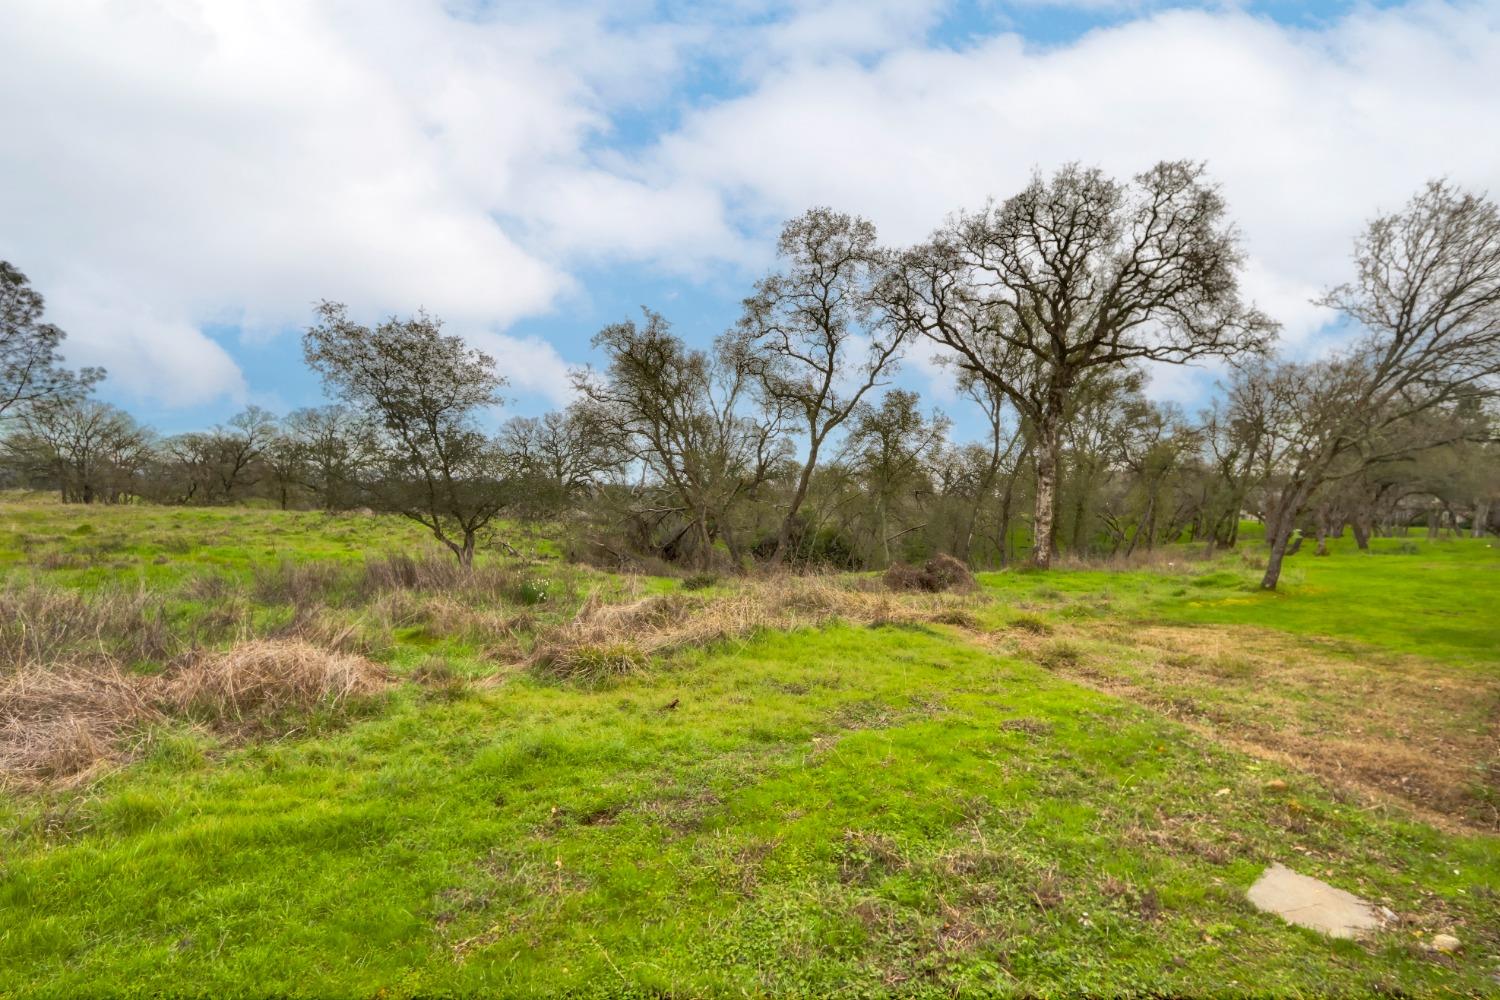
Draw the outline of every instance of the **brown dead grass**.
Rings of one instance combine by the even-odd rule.
[[[652,657],[750,636],[762,630],[788,631],[840,621],[861,625],[966,623],[965,610],[984,600],[981,596],[931,593],[894,593],[863,588],[858,582],[820,576],[786,576],[743,581],[730,593],[707,597],[678,593],[654,596],[624,604],[608,604],[590,596],[573,621],[540,636],[530,660],[534,667],[561,679],[592,681],[642,670]]]
[[[0,680],[0,784],[24,787],[75,783],[127,758],[149,729],[175,718],[189,720],[232,736],[270,729],[297,715],[319,710],[339,713],[353,700],[377,693],[389,682],[383,669],[363,658],[324,650],[298,640],[248,642],[224,651],[203,651],[181,659],[162,675],[144,675],[123,670],[117,663],[101,662],[45,667],[27,666]]]
[[[1310,772],[1373,803],[1400,803],[1436,825],[1457,832],[1500,831],[1500,678],[1467,672],[1457,676],[1449,667],[1420,658],[1368,651],[1352,658],[1335,643],[1266,630],[1231,626],[1136,626],[1124,630],[1105,623],[1076,623],[1065,631],[1080,642],[1078,658],[1048,663],[1057,673],[1161,711],[1233,748]],[[1045,656],[1045,642],[1013,634],[1007,639],[1021,655]]]

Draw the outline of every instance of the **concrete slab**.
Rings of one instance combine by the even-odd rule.
[[[1262,911],[1274,913],[1293,924],[1312,929],[1336,938],[1355,938],[1379,928],[1384,923],[1375,907],[1357,896],[1316,879],[1299,874],[1278,863],[1273,863],[1247,892],[1248,900]]]

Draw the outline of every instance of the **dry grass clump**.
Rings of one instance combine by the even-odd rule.
[[[1049,635],[1052,631],[1052,627],[1045,619],[1033,613],[1024,612],[1014,616],[1009,622],[1007,628],[1039,636]]]
[[[388,683],[384,670],[362,657],[328,651],[299,640],[250,641],[225,651],[205,653],[162,676],[159,687],[161,703],[173,712],[224,729],[256,728],[295,713],[318,710],[339,712],[350,700],[376,693]]]
[[[883,579],[888,589],[895,591],[924,591],[928,592],[967,591],[974,589],[976,584],[973,574],[963,562],[947,554],[940,554],[930,559],[920,568],[899,562],[892,565],[886,572]]]
[[[130,743],[151,727],[175,718],[188,718],[232,735],[268,728],[294,715],[318,711],[339,712],[355,699],[375,694],[388,683],[383,669],[362,658],[326,651],[297,640],[249,642],[225,651],[195,653],[160,675],[135,674],[108,662],[43,667],[30,664],[0,681],[0,784],[34,785],[82,780],[104,766],[129,756]]]
[[[980,598],[933,594],[897,595],[860,589],[856,583],[829,577],[791,576],[740,582],[731,592],[713,598],[679,593],[654,596],[624,604],[608,604],[591,595],[573,621],[539,637],[531,664],[553,676],[572,680],[595,681],[641,670],[653,656],[749,636],[764,629],[785,630],[818,626],[836,620],[865,625],[904,625],[942,622],[964,624],[971,622],[964,609]]]
[[[164,718],[153,697],[154,679],[127,673],[112,665],[47,668],[27,667],[0,681],[0,781],[28,785],[61,779],[81,780],[119,755],[128,738]]]
[[[88,594],[36,584],[0,588],[0,673],[16,672],[31,664],[106,660],[132,662],[166,659],[182,650],[182,641],[173,635],[162,597],[145,589],[119,589]]]

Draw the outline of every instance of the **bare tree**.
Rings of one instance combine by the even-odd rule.
[[[1235,388],[1235,395],[1261,407],[1270,417],[1269,431],[1280,441],[1282,481],[1268,510],[1267,534],[1271,549],[1261,587],[1274,590],[1296,521],[1318,489],[1332,477],[1352,475],[1371,464],[1453,440],[1444,430],[1432,437],[1391,433],[1392,429],[1433,410],[1495,395],[1500,374],[1500,212],[1491,200],[1432,181],[1400,211],[1374,219],[1355,244],[1356,280],[1331,290],[1323,299],[1359,324],[1365,332],[1352,348],[1327,362],[1305,365],[1283,364],[1254,371]]]
[[[318,504],[326,511],[338,510],[353,504],[358,481],[372,459],[367,443],[373,436],[367,422],[347,406],[334,404],[325,406],[299,409],[289,414],[284,421],[284,432],[300,460],[298,466],[302,485],[316,496]]]
[[[828,436],[848,419],[864,396],[896,367],[905,337],[902,326],[880,321],[871,294],[881,262],[874,226],[865,219],[816,207],[784,225],[777,247],[785,268],[762,279],[746,302],[736,334],[743,339],[744,356],[764,396],[799,420],[806,437],[806,451],[777,535],[771,562],[777,565],[786,557],[810,483]]]
[[[860,404],[846,447],[868,487],[872,509],[872,539],[877,566],[888,566],[892,561],[890,544],[898,535],[890,529],[898,498],[913,494],[930,462],[942,450],[949,425],[948,419],[939,413],[925,418],[919,408],[919,398],[915,393],[898,389],[887,392],[878,407],[865,403]],[[901,533],[915,529],[909,524]]]
[[[61,329],[42,320],[45,304],[43,296],[31,287],[26,276],[8,262],[0,261],[0,417],[17,404],[83,396],[105,375],[100,368],[84,368],[75,372],[62,367],[58,350],[66,335]]]
[[[517,462],[522,473],[531,485],[529,505],[538,512],[556,511],[589,495],[603,481],[624,463],[624,454],[617,430],[609,426],[597,409],[582,405],[572,405],[567,410],[548,412],[539,418],[514,417],[501,427],[501,448]]]
[[[1063,425],[1071,397],[1091,370],[1143,362],[1187,363],[1209,355],[1230,356],[1264,349],[1274,329],[1267,318],[1241,301],[1236,283],[1242,256],[1218,190],[1204,182],[1202,167],[1186,162],[1163,162],[1125,185],[1108,179],[1099,170],[1067,165],[1048,182],[1038,177],[1016,197],[972,214],[960,214],[924,245],[905,253],[881,291],[886,307],[900,320],[956,353],[960,365],[995,383],[1035,428],[1037,461],[1033,561],[1039,568],[1051,565]]]
[[[362,481],[363,491],[373,504],[421,523],[468,568],[472,565],[478,537],[510,501],[507,467],[501,449],[475,426],[478,410],[499,404],[499,392],[505,382],[489,356],[467,346],[460,337],[443,334],[440,321],[422,312],[408,319],[392,317],[371,328],[353,322],[342,304],[323,302],[317,311],[321,322],[305,331],[303,343],[307,363],[321,374],[327,386],[353,408],[369,411],[378,431],[372,446],[376,459]]]
[[[216,479],[215,490],[226,502],[232,501],[242,491],[254,486],[258,482],[263,471],[262,465],[268,450],[277,438],[277,423],[274,414],[258,406],[251,405],[230,419],[227,426],[219,427],[212,432],[211,443],[215,453],[213,467]]]
[[[722,539],[736,564],[746,555],[733,523],[732,508],[763,483],[785,451],[778,414],[772,410],[753,420],[741,412],[748,391],[749,375],[743,353],[731,342],[722,342],[714,353],[690,350],[661,315],[646,310],[643,326],[628,320],[602,329],[592,342],[609,358],[604,372],[581,371],[575,374],[575,385],[604,427],[611,428],[632,459],[668,490],[671,500],[652,509],[658,523],[678,518],[681,526],[661,549],[667,555],[690,550],[702,566],[711,563],[714,541]]]
[[[20,431],[5,439],[7,458],[56,485],[63,503],[116,503],[131,493],[151,449],[151,434],[125,412],[109,404],[92,399],[60,398],[55,396],[45,401],[32,401],[22,412]]]

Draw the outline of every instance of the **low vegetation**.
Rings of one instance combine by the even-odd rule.
[[[540,535],[517,555],[480,551],[470,573],[399,520],[243,510],[104,509],[79,525],[67,507],[13,500],[1,506],[0,597],[32,626],[5,632],[0,682],[1,959],[8,996],[205,991],[227,996],[474,993],[899,995],[1234,992],[1437,995],[1488,991],[1500,952],[1495,626],[1484,614],[1500,556],[1485,540],[1333,540],[1328,557],[1292,556],[1282,592],[1260,592],[1251,526],[1240,557],[1180,548],[1142,565],[991,573],[951,590],[893,588],[874,575],[689,578],[611,575],[564,564]],[[1243,890],[1274,859],[1389,907],[1397,919],[1367,942],[1331,942],[1251,909]],[[1451,957],[1424,948],[1440,932],[1464,941]]]

